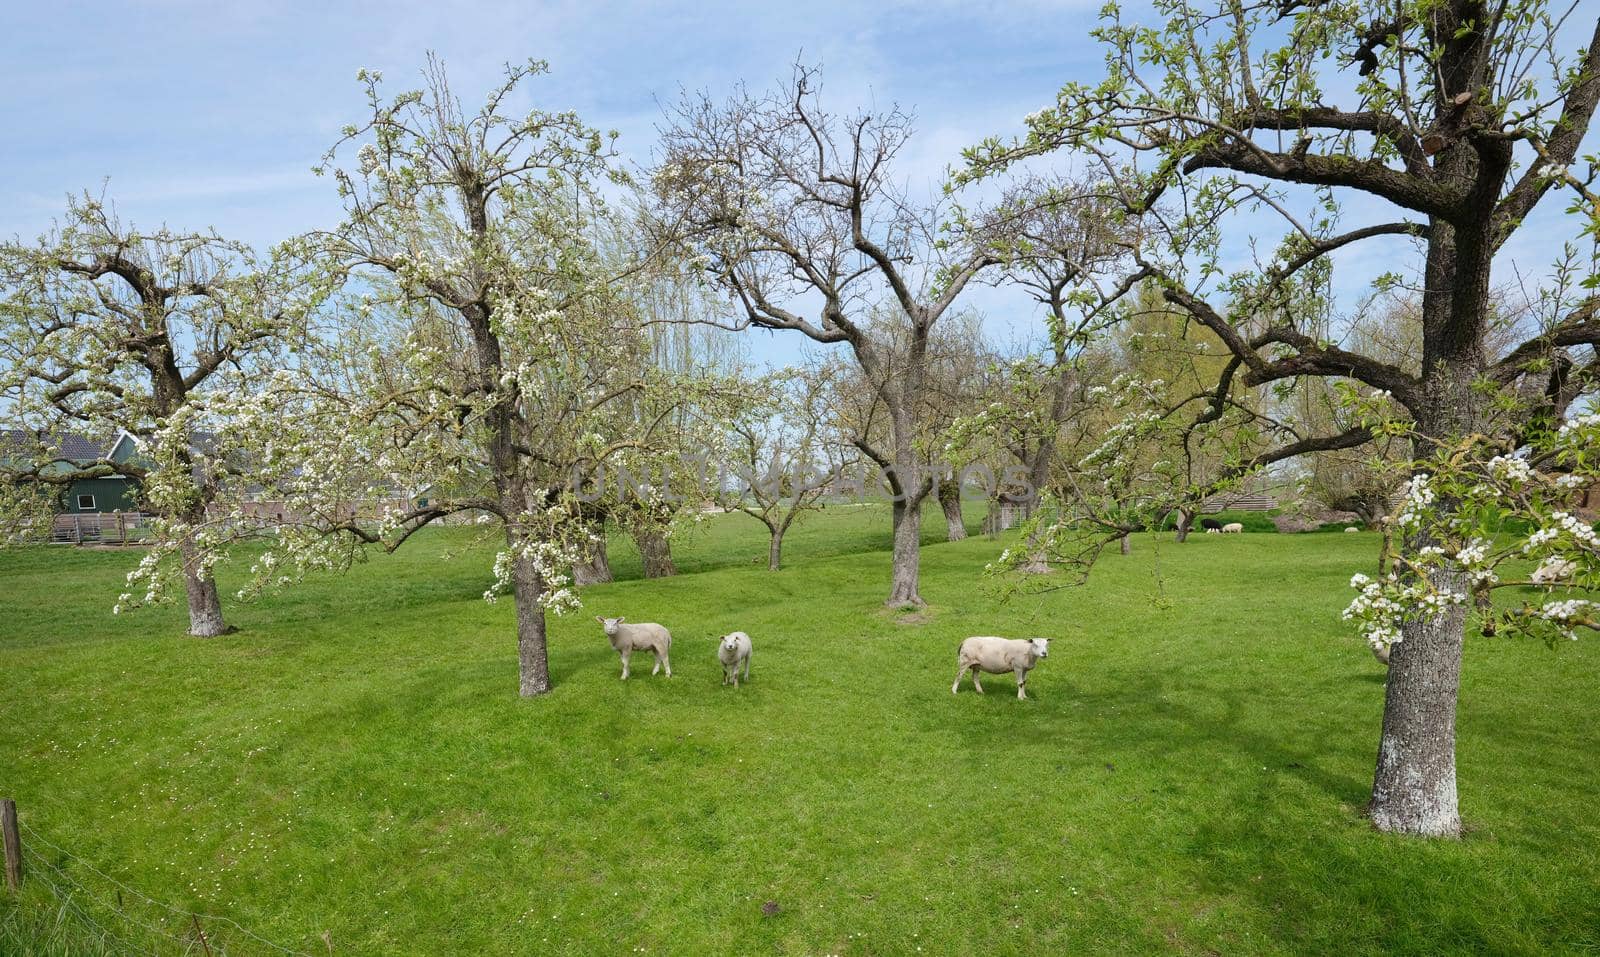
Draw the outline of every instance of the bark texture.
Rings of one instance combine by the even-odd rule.
[[[938,497],[947,525],[947,541],[960,541],[967,537],[962,511],[961,486],[959,480],[949,479],[939,483]]]
[[[782,547],[784,532],[783,528],[770,528],[770,535],[768,565],[768,571],[780,571]]]
[[[924,605],[919,589],[921,517],[921,498],[911,501],[893,503],[893,516],[892,587],[886,604],[891,606]]]
[[[643,528],[635,531],[633,536],[641,554],[644,574],[647,579],[653,579],[673,576],[678,573],[671,555],[670,541],[664,532],[654,528]]]
[[[516,610],[519,670],[519,696],[531,697],[547,693],[551,688],[547,654],[546,618],[540,601],[545,587],[531,560],[519,557],[513,565],[513,584]]]
[[[573,573],[574,585],[581,586],[608,583],[615,579],[609,563],[607,544],[603,526],[593,530],[598,538],[583,551],[578,562],[574,564]]]
[[[200,566],[197,551],[192,545],[186,545],[182,548],[183,570],[190,622],[189,635],[196,637],[217,637],[230,631],[223,617],[217,585],[214,578]]]

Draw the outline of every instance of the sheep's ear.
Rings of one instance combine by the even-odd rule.
[[[601,616],[596,615],[595,620],[603,625],[605,624],[605,619]]]
[[[626,619],[623,617],[620,616],[614,620],[619,623],[623,623]]]

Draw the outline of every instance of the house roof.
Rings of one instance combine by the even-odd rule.
[[[0,454],[11,452],[33,453],[42,442],[48,449],[74,464],[86,464],[100,461],[112,452],[116,445],[117,436],[101,441],[75,432],[37,432],[15,429],[0,429]]]

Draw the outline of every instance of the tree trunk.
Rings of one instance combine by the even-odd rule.
[[[1379,830],[1433,836],[1458,837],[1460,830],[1455,764],[1455,723],[1466,608],[1454,605],[1443,615],[1429,621],[1406,623],[1402,640],[1391,648],[1381,742],[1370,807],[1371,820]],[[1435,578],[1436,585],[1462,591],[1466,587],[1463,575],[1451,571]]]
[[[590,530],[596,535],[596,540],[580,551],[580,559],[573,566],[573,582],[578,586],[607,583],[614,581],[613,573],[609,563],[604,524]]]
[[[647,579],[653,579],[673,576],[678,573],[671,556],[670,542],[665,533],[655,528],[644,528],[635,531],[633,537],[639,549],[643,563],[644,574]]]
[[[770,536],[768,570],[775,572],[780,570],[782,545],[784,530],[780,528],[772,528]]]
[[[949,479],[939,483],[938,498],[946,520],[948,541],[960,541],[967,537],[962,511],[961,486],[959,480]]]
[[[223,617],[218,589],[214,578],[201,566],[197,548],[191,543],[186,542],[181,548],[185,585],[190,621],[189,635],[196,637],[213,637],[222,635],[230,631]]]
[[[531,559],[519,556],[513,564],[513,587],[516,610],[519,670],[519,693],[523,698],[546,694],[551,688],[548,664],[545,613],[540,601],[543,593],[543,583]]]
[[[890,606],[925,605],[919,591],[921,512],[922,499],[918,497],[908,501],[893,502],[892,588],[886,604]]]
[[[1127,555],[1131,553],[1131,545],[1130,536],[1125,533],[1119,538],[1119,546],[1120,554]]]
[[[981,530],[989,538],[997,537],[1001,530],[1000,523],[1001,507],[999,498],[992,496],[987,499],[986,513],[982,523]]]
[[[1465,606],[1452,605],[1439,617],[1404,624],[1401,641],[1391,649],[1381,740],[1369,812],[1379,830],[1442,837],[1458,837],[1460,830],[1455,763],[1455,723],[1466,615]],[[1435,218],[1431,224],[1424,292],[1423,408],[1414,410],[1418,434],[1414,454],[1419,460],[1433,451],[1428,439],[1452,439],[1476,429],[1476,404],[1473,385],[1483,366],[1482,339],[1488,300],[1490,258],[1486,228],[1473,235],[1459,235],[1450,224]],[[1464,593],[1467,585],[1460,570],[1448,567],[1434,575],[1435,587]],[[1446,515],[1454,505],[1441,496],[1432,507]],[[1431,544],[1426,539],[1407,541],[1407,551]]]
[[[1195,516],[1195,510],[1191,508],[1183,508],[1178,510],[1179,517],[1176,527],[1176,542],[1181,543],[1185,542],[1191,530]]]

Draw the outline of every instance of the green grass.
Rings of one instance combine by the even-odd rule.
[[[766,573],[763,530],[744,516],[717,517],[676,548],[681,577],[588,588],[583,612],[552,622],[553,694],[517,699],[511,605],[483,603],[488,551],[440,561],[461,533],[435,532],[394,555],[229,612],[240,633],[213,640],[184,639],[179,608],[107,613],[133,553],[38,549],[0,554],[0,791],[17,797],[25,823],[73,855],[35,848],[90,894],[78,902],[116,934],[160,915],[128,899],[116,915],[113,888],[84,865],[176,907],[226,918],[298,952],[348,954],[563,953],[786,954],[1308,953],[1591,952],[1600,948],[1600,728],[1591,717],[1600,666],[1597,645],[1471,640],[1464,668],[1458,771],[1468,834],[1456,843],[1379,836],[1362,818],[1381,714],[1383,671],[1338,617],[1351,572],[1374,566],[1376,535],[1194,536],[1184,546],[1137,535],[1132,556],[1107,555],[1088,586],[997,604],[978,579],[1000,544],[981,538],[924,550],[923,615],[885,612],[888,529],[887,514],[876,508],[831,509],[791,533],[786,571]],[[1020,703],[1008,678],[991,677],[987,696],[949,694],[957,641],[970,633],[1048,634],[1056,639]],[[29,879],[21,903],[0,902],[0,952],[110,953],[86,929],[76,945],[43,881]],[[673,630],[675,677],[623,681],[592,614],[661,621]],[[752,684],[721,688],[713,639],[738,627],[755,638]],[[208,944],[231,953],[266,952],[224,923],[207,922]],[[160,925],[168,950],[200,952],[177,918]],[[617,571],[634,575],[638,560],[616,549]]]

